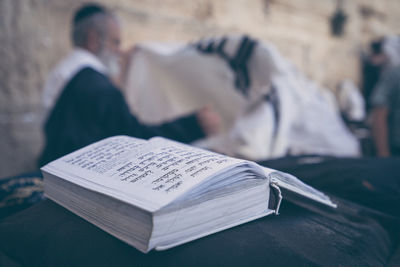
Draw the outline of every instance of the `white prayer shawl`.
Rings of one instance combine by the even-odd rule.
[[[42,95],[42,101],[43,107],[45,111],[46,116],[53,106],[62,90],[71,79],[81,70],[86,67],[90,67],[99,72],[106,74],[107,70],[101,61],[94,55],[88,51],[80,48],[75,48],[52,70],[45,83]]]
[[[233,72],[225,61],[216,55],[199,52],[195,47],[182,44],[165,44],[145,43],[139,44],[132,58],[126,86],[126,97],[133,111],[142,121],[150,123],[160,123],[199,109],[205,105],[210,105],[222,116],[223,131],[220,135],[198,142],[197,145],[231,155],[235,155],[254,160],[260,160],[284,156],[289,152],[293,154],[318,154],[342,156],[359,156],[359,146],[357,140],[347,129],[341,119],[332,94],[327,90],[318,87],[308,80],[286,61],[272,45],[258,42],[248,63],[248,68],[251,83],[248,98],[235,88],[235,77]],[[235,36],[229,36],[224,51],[233,57],[242,38]],[[279,116],[277,117],[272,103],[264,100],[264,96],[270,93],[272,84],[276,91],[279,102]]]
[[[338,105],[342,114],[344,114],[349,120],[356,121],[363,121],[366,117],[365,102],[364,98],[361,93],[359,88],[355,84],[355,83],[350,80],[344,80],[339,84],[338,89],[337,97]]]

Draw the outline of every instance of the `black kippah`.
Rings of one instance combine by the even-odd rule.
[[[76,11],[74,16],[73,19],[73,24],[75,25],[86,18],[87,18],[96,14],[105,13],[106,13],[106,9],[100,5],[96,4],[85,4]]]

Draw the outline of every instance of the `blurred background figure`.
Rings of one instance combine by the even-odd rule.
[[[368,51],[362,56],[362,89],[366,102],[366,108],[368,113],[371,108],[370,99],[371,101],[371,95],[381,76],[386,70],[389,70],[396,66],[400,64],[400,36],[392,35],[388,35],[383,37],[378,38],[370,42]]]
[[[131,67],[127,73],[126,93],[128,102],[138,117],[147,122],[163,122],[173,117],[187,113],[206,103],[211,103],[221,116],[224,128],[220,135],[197,142],[197,145],[226,154],[253,160],[264,160],[292,155],[316,154],[343,157],[355,157],[360,156],[359,142],[342,121],[336,99],[331,91],[308,78],[287,59],[280,52],[274,45],[266,41],[261,41],[246,35],[222,35],[191,42],[190,44],[183,43],[172,46],[167,43],[144,42],[137,45],[137,49],[131,60]],[[342,91],[342,98],[346,98],[349,113],[356,120],[362,120],[365,113],[363,105],[356,102],[363,98],[355,87]],[[156,107],[145,105],[150,99],[156,103]]]
[[[373,142],[376,155],[384,157],[399,155],[400,137],[399,125],[400,121],[399,110],[399,87],[400,75],[399,71],[400,61],[400,36],[393,35],[389,35],[375,40],[370,43],[370,51],[363,61],[363,90],[367,105],[367,110],[370,114],[370,118]]]
[[[119,58],[120,50],[120,31],[117,19],[110,13],[105,10],[102,6],[93,4],[84,7],[77,11],[72,21],[72,30],[71,37],[74,48],[52,71],[46,81],[43,92],[43,104],[46,110],[46,114],[52,109],[62,90],[71,79],[80,71],[85,68],[89,67],[115,80],[118,76],[120,72]]]
[[[400,156],[400,65],[392,67],[384,72],[373,92],[371,96],[371,103],[372,109],[371,113],[372,121],[372,129],[377,155],[383,157],[396,156]]]
[[[183,142],[191,142],[209,134],[215,134],[218,130],[218,115],[213,113],[210,108],[200,109],[199,113],[186,116],[174,121],[155,126],[144,125],[135,118],[131,113],[120,90],[115,86],[120,74],[119,70],[120,40],[120,26],[114,14],[106,8],[96,4],[87,4],[77,10],[73,18],[72,27],[72,38],[74,49],[55,69],[50,75],[44,91],[44,102],[47,107],[52,107],[44,128],[46,144],[40,159],[40,166],[84,146],[107,137],[117,135],[127,135],[147,139],[154,136],[163,136]],[[147,99],[146,105],[153,105],[151,99]]]
[[[384,39],[380,38],[375,40],[370,43],[368,52],[362,57],[362,79],[363,93],[366,103],[366,109],[368,113],[371,107],[370,102],[370,96],[379,79],[382,72],[384,68],[387,63],[387,57],[383,51],[383,47]]]

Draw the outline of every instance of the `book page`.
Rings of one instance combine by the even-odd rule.
[[[304,183],[300,180],[294,176],[287,173],[282,172],[274,170],[269,168],[263,167],[266,174],[270,176],[272,182],[277,182],[278,186],[308,198],[329,206],[336,208],[338,206],[330,200],[330,198],[323,193],[312,187]]]
[[[169,203],[181,195],[210,177],[219,173],[229,167],[234,167],[245,161],[232,158],[197,148],[160,138],[155,138],[148,141],[126,136],[118,136],[105,139],[61,158],[45,166],[43,170],[92,190],[98,191],[139,206],[149,210],[154,211]]]

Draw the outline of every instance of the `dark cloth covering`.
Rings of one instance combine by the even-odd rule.
[[[45,164],[52,160],[99,140],[116,135],[128,135],[140,138],[147,139],[154,136],[162,136],[182,142],[188,143],[204,136],[204,134],[198,123],[195,115],[190,115],[169,123],[156,126],[150,126],[142,124],[132,115],[122,94],[111,82],[107,77],[91,68],[85,68],[74,76],[64,89],[57,101],[45,125],[46,145],[39,162],[40,166]]]
[[[342,197],[331,197],[338,205],[337,209],[307,204],[307,202],[283,202],[279,216],[270,216],[223,231],[165,251],[152,251],[148,254],[144,254],[110,235],[51,201],[46,200],[0,221],[0,263],[15,264],[15,266],[398,266],[400,257],[399,242],[400,226],[398,208],[399,159],[379,159],[375,158],[357,159],[340,159],[331,157],[307,156],[305,157],[292,157],[262,162],[263,165],[283,170],[296,175],[319,189]]]
[[[316,205],[309,205],[299,202],[295,205],[286,201],[283,202],[280,216],[270,216],[161,252],[153,251],[148,254],[143,254],[54,203],[48,200],[7,218],[0,223],[0,262],[13,261],[20,265],[39,266],[202,266],[389,266],[396,266],[400,259],[399,241],[400,225],[397,213],[399,164],[397,159],[379,159],[375,158],[357,159],[340,159],[331,157],[305,156],[266,161],[263,165],[290,172],[319,188],[352,200],[352,202],[334,196],[332,200],[338,204],[338,209],[333,209]],[[370,185],[365,186],[364,181],[368,181]]]
[[[279,216],[269,216],[165,251],[153,251],[148,254],[143,254],[134,248],[115,238],[51,201],[47,200],[22,212],[7,218],[0,223],[0,254],[24,266],[225,266],[385,266],[396,244],[390,237],[393,233],[387,231],[376,221],[364,215],[362,206],[339,200],[339,208],[335,210],[326,208],[312,211],[284,202]]]

